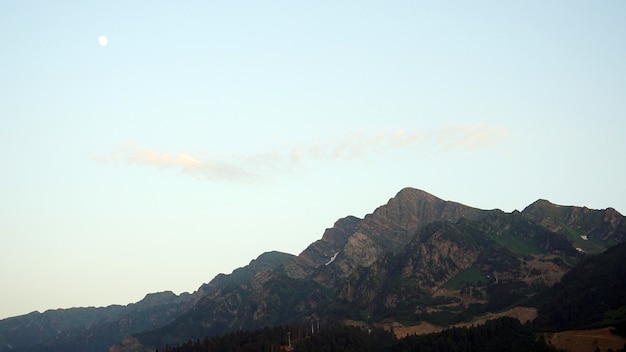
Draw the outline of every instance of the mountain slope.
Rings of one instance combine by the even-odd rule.
[[[102,351],[113,343],[122,339],[127,335],[156,328],[172,321],[179,315],[191,307],[193,297],[189,294],[182,294],[178,296],[169,291],[159,293],[149,294],[142,300],[136,303],[125,306],[116,305],[98,308],[77,308],[50,310],[43,313],[35,312],[17,317],[0,320],[0,351],[4,352],[13,351],[79,351],[83,352]]]
[[[350,216],[337,221],[334,227],[326,230],[321,240],[314,242],[298,256],[289,259],[274,270],[256,275],[247,284],[230,286],[206,296],[197,302],[192,310],[173,323],[157,331],[136,335],[149,345],[187,340],[190,330],[197,334],[213,334],[230,330],[261,326],[318,316],[322,307],[330,305],[344,280],[358,268],[369,266],[385,254],[397,252],[410,242],[415,232],[421,227],[433,221],[442,220],[454,221],[462,218],[477,219],[490,212],[443,200],[420,190],[405,187],[387,203],[362,219]],[[161,338],[168,331],[169,340]]]
[[[268,271],[274,269],[293,257],[293,255],[276,251],[272,251],[270,252],[266,252],[250,262],[247,266],[235,269],[231,274],[219,274],[208,283],[201,286],[196,295],[198,299],[232,285],[240,285],[249,281],[255,275],[260,272]]]
[[[368,267],[359,270],[346,281],[337,300],[351,307],[357,314],[350,319],[363,319],[364,315],[371,321],[394,318],[415,322],[425,320],[442,325],[446,325],[470,319],[475,315],[504,309],[523,300],[548,283],[542,270],[536,267],[537,257],[558,254],[573,261],[578,254],[563,235],[551,232],[515,214],[494,212],[479,220],[461,219],[455,223],[442,221],[431,223],[420,230],[402,252],[388,255]],[[469,304],[473,305],[472,310],[467,309]]]
[[[536,321],[537,326],[546,329],[577,329],[615,325],[620,325],[626,329],[626,243],[620,243],[601,254],[588,257],[570,271],[563,276],[562,280],[538,298],[539,316]]]
[[[545,330],[537,330],[538,324],[524,325],[514,317],[498,317],[480,324],[474,323],[443,330],[439,333],[399,335],[373,327],[332,325],[318,327],[297,325],[242,331],[204,339],[191,340],[170,350],[174,352],[227,350],[233,346],[237,346],[246,350],[275,350],[286,349],[289,343],[297,351],[341,350],[358,351],[457,351],[556,351],[556,347],[572,351],[581,351],[608,350],[621,351],[625,340],[614,333],[614,329],[609,327],[602,329],[567,331],[545,334]],[[617,294],[607,300],[607,293],[612,292],[611,288],[617,288],[623,292],[623,287],[607,287],[603,282],[621,282],[626,256],[626,244],[622,244],[608,250],[603,254],[585,259],[564,276],[561,282],[548,291],[543,296],[552,298],[553,304],[546,312],[551,313],[565,309],[571,304],[560,295],[554,295],[555,291],[562,291],[565,286],[570,292],[569,296],[589,296],[590,292],[594,298],[586,300],[589,306],[605,301],[613,303],[615,298],[624,300],[623,295]],[[581,317],[593,317],[595,313],[578,310],[570,317],[575,320]],[[604,308],[598,312],[604,312],[606,316],[615,317],[614,311],[608,311]],[[602,319],[602,314],[596,316],[595,320]],[[452,229],[439,229],[447,232]],[[452,233],[460,233],[453,229]],[[626,318],[622,312],[622,319]]]
[[[17,351],[31,352],[48,351],[79,352],[104,351],[108,347],[130,335],[159,328],[171,322],[191,309],[195,303],[203,297],[230,286],[237,286],[248,281],[257,273],[273,269],[294,255],[277,252],[268,252],[262,254],[245,267],[236,269],[229,275],[220,274],[208,283],[203,285],[193,294],[184,293],[178,296],[171,292],[165,292],[149,294],[139,302],[125,306],[118,305],[96,308],[79,308],[50,310],[43,313],[34,312],[30,314],[6,319],[0,321],[0,352]]]
[[[534,211],[506,213],[499,210],[482,210],[443,200],[420,190],[407,188],[363,219],[352,217],[340,219],[333,228],[326,230],[322,238],[312,244],[299,255],[288,259],[273,270],[260,273],[250,278],[249,282],[224,288],[200,299],[191,310],[171,324],[156,331],[135,335],[144,345],[155,346],[180,342],[193,338],[230,331],[291,322],[318,320],[330,322],[349,318],[367,320],[370,324],[379,319],[399,318],[411,321],[429,320],[444,325],[464,320],[489,311],[497,311],[526,300],[540,290],[557,281],[582,255],[573,247],[569,237],[542,224],[546,219]],[[587,218],[583,216],[570,219],[569,226],[585,229]]]

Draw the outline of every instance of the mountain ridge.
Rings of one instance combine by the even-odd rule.
[[[360,270],[365,270],[381,258],[394,257],[418,234],[421,227],[437,222],[452,224],[475,221],[478,231],[490,231],[488,235],[491,245],[482,248],[498,248],[496,257],[480,257],[484,267],[450,266],[448,271],[441,273],[423,273],[413,277],[433,275],[433,280],[441,285],[466,269],[478,270],[485,279],[502,283],[496,287],[482,286],[472,291],[483,298],[473,300],[475,312],[505,307],[535,293],[538,288],[557,281],[575,262],[580,254],[563,234],[549,230],[523,212],[506,213],[500,210],[483,210],[444,200],[417,189],[405,188],[387,202],[362,219],[347,217],[336,222],[334,227],[326,230],[321,240],[316,241],[300,254],[262,276],[253,278],[250,284],[234,288],[231,292],[221,292],[219,296],[205,297],[205,302],[198,302],[195,314],[187,316],[187,323],[161,329],[159,333],[136,335],[141,340],[156,345],[165,341],[157,342],[166,331],[180,341],[185,332],[193,329],[198,334],[212,334],[221,329],[232,330],[257,327],[290,320],[362,318],[347,297],[341,296],[343,282]],[[416,296],[406,307],[394,305],[398,295],[379,295],[380,299],[393,304],[375,303],[410,319],[427,318],[446,324],[465,317],[434,305],[426,315],[416,314],[409,305],[425,299],[431,292]],[[368,284],[379,282],[385,287],[403,288],[403,277],[392,276],[392,281],[364,280]],[[453,296],[427,299],[433,302],[444,301],[460,309],[459,287]],[[434,241],[422,250],[422,254],[433,253],[433,247],[444,252],[447,246],[440,241]],[[595,223],[585,211],[574,220]],[[372,274],[374,278],[386,275],[380,270]],[[372,300],[376,299],[375,294],[365,294]],[[191,327],[206,326],[204,330]],[[545,205],[549,210],[557,206]],[[216,326],[213,321],[221,322]],[[488,268],[500,266],[494,270]],[[376,307],[365,307],[370,310]]]
[[[131,339],[111,348],[116,351],[145,346],[157,347],[217,333],[296,321],[358,319],[362,320],[399,318],[409,321],[431,321],[445,325],[465,319],[479,313],[508,306],[536,293],[542,287],[558,281],[585,253],[598,253],[616,243],[623,242],[626,231],[626,222],[621,214],[612,208],[593,210],[583,207],[563,207],[540,199],[520,211],[508,213],[498,209],[484,210],[445,200],[418,189],[405,188],[362,219],[352,216],[341,218],[323,232],[322,237],[308,246],[298,255],[276,252],[266,252],[229,275],[219,274],[188,297],[190,305],[167,322],[133,334]],[[0,336],[0,352],[6,347],[8,338]],[[52,350],[50,343],[40,350]]]
[[[112,338],[121,339],[130,334],[155,328],[171,321],[191,305],[191,294],[187,293],[177,295],[170,291],[147,294],[142,300],[126,305],[112,305],[104,307],[93,307],[46,310],[42,313],[34,312],[24,315],[0,320],[0,351],[98,351],[110,346]]]

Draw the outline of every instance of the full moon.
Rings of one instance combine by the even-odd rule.
[[[103,47],[107,45],[108,43],[108,38],[106,36],[102,35],[98,37],[98,39],[99,45]]]

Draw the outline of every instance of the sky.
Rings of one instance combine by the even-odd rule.
[[[219,273],[228,273],[269,250],[299,254],[338,219],[350,215],[364,217],[405,187],[419,188],[441,198],[484,209],[520,210],[539,198],[563,205],[577,205],[597,209],[612,207],[626,214],[626,137],[626,1],[310,1],[37,1],[5,0],[0,7],[0,318],[57,308],[132,303],[155,291],[192,292]]]

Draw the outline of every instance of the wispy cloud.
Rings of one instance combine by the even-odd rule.
[[[183,173],[207,179],[218,180],[226,180],[255,179],[268,172],[286,171],[309,160],[344,160],[356,158],[366,155],[390,153],[394,150],[420,147],[441,152],[468,152],[494,147],[503,142],[508,134],[506,130],[498,127],[473,124],[475,125],[452,125],[436,130],[398,130],[384,129],[372,131],[351,131],[321,139],[316,139],[306,143],[284,143],[270,151],[231,156],[228,161],[218,158],[208,158],[204,156],[185,152],[172,153],[155,151],[135,144],[121,146],[108,156],[97,158],[106,161],[125,162],[138,165],[148,165],[163,169],[176,169]]]
[[[138,165],[148,165],[163,169],[177,169],[184,173],[208,179],[239,179],[252,178],[253,175],[237,165],[232,163],[214,160],[209,160],[192,155],[188,153],[168,153],[160,152],[148,149],[137,144],[125,144],[117,148],[114,152],[107,156],[96,158],[102,161],[106,161],[125,162]]]
[[[292,162],[298,162],[305,159],[350,159],[373,153],[378,153],[386,151],[390,149],[406,147],[417,141],[422,132],[416,131],[409,132],[402,130],[380,130],[376,131],[351,131],[336,135],[323,140],[315,140],[311,142],[294,145],[285,145],[284,154],[289,155]]]
[[[475,125],[456,125],[448,126],[432,133],[436,140],[436,144],[442,149],[446,151],[458,150],[471,151],[488,148],[496,146],[505,140],[508,135],[507,131],[501,127],[473,124]]]
[[[349,159],[371,154],[389,152],[394,149],[404,149],[418,146],[426,149],[433,148],[438,151],[475,151],[494,147],[503,142],[508,134],[505,129],[493,126],[478,124],[452,125],[436,130],[392,130],[388,129],[372,131],[350,131],[321,140],[316,140],[312,142],[293,145],[286,144],[283,149],[267,155],[273,160],[279,160],[287,154],[292,162],[297,162],[307,159]]]

